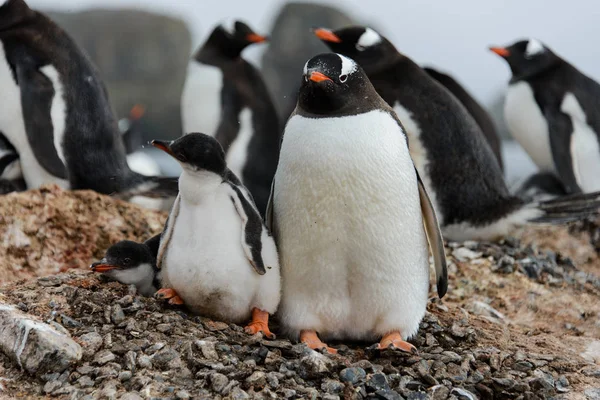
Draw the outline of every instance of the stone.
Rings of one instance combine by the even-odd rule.
[[[152,364],[157,366],[163,368],[167,367],[170,362],[175,359],[179,357],[179,353],[175,350],[169,347],[165,347],[165,348],[159,351],[152,356]]]
[[[430,395],[432,400],[446,400],[450,394],[450,390],[447,386],[443,385],[436,385],[428,389],[428,391]]]
[[[137,357],[137,365],[141,368],[148,368],[148,369],[152,368],[152,360],[149,356],[145,355],[140,355],[142,356]]]
[[[191,398],[191,396],[188,392],[184,390],[180,390],[175,393],[175,397],[178,399],[182,400],[186,400]]]
[[[403,398],[400,394],[390,389],[386,390],[379,390],[374,393],[376,398],[387,400],[402,400]]]
[[[125,393],[118,399],[123,400],[143,400],[143,398],[138,394],[134,392],[129,392]]]
[[[132,377],[132,372],[130,371],[121,371],[118,375],[118,379],[122,382],[130,380]]]
[[[478,397],[471,392],[465,389],[459,388],[455,388],[451,390],[451,395],[455,395],[458,400],[478,400]]]
[[[338,381],[330,379],[325,379],[321,385],[321,389],[327,393],[333,394],[337,394],[342,392],[344,389],[344,384]]]
[[[510,389],[515,386],[516,382],[512,379],[508,378],[492,378],[494,385],[495,386],[501,389],[506,390]]]
[[[131,370],[129,371],[135,372],[136,360],[137,357],[135,352],[133,351],[128,351],[124,356],[124,366],[125,368]]]
[[[62,387],[64,383],[58,380],[53,380],[55,381],[49,381],[44,385],[43,389],[44,393],[49,394],[53,393],[54,392]]]
[[[229,382],[229,379],[224,375],[220,373],[213,373],[210,377],[211,385],[212,388],[215,392],[219,393],[223,393],[224,390]]]
[[[85,375],[78,379],[77,384],[82,388],[93,387],[94,385],[94,380],[92,380],[89,376]]]
[[[342,382],[348,382],[355,385],[366,378],[366,374],[365,370],[359,367],[352,367],[350,368],[346,368],[341,371],[339,375]]]
[[[78,337],[77,339],[80,344],[82,348],[84,358],[85,357],[91,357],[101,348],[103,341],[102,337],[99,333],[95,332],[89,332]]]
[[[473,260],[477,258],[482,258],[480,257],[484,254],[477,252],[477,253],[472,250],[470,250],[465,247],[459,247],[459,248],[453,251],[452,252],[452,256],[461,262],[465,262],[471,260]]]
[[[300,363],[309,371],[315,374],[323,374],[329,372],[330,367],[333,365],[333,362],[326,356],[313,350],[309,350],[311,351],[305,356],[301,358]]]
[[[120,304],[116,304],[112,306],[111,311],[111,320],[114,324],[118,325],[119,324],[125,320],[125,315],[122,308]]]
[[[108,350],[103,350],[99,352],[94,356],[93,362],[99,365],[103,365],[109,362],[113,362],[116,358],[115,354]]]
[[[375,391],[382,390],[389,390],[390,388],[385,375],[381,373],[377,373],[368,377],[366,384],[367,390]]]
[[[256,388],[261,388],[265,386],[266,384],[266,375],[264,372],[260,371],[254,371],[246,380],[247,384]]]
[[[570,383],[567,378],[563,375],[556,380],[555,384],[556,390],[560,393],[566,393],[570,391],[569,387]]]
[[[588,400],[600,400],[600,388],[591,388],[585,390],[584,393]]]
[[[0,303],[0,350],[20,367],[33,375],[40,376],[47,373],[61,372],[81,359],[83,353],[80,345],[67,335],[58,331],[47,324],[37,320],[10,305]]]
[[[250,399],[250,397],[245,391],[238,387],[236,387],[231,390],[229,397],[233,400],[243,400]]]
[[[209,360],[218,360],[219,357],[217,352],[215,348],[215,343],[210,341],[202,340],[196,340],[195,345],[201,350],[203,357]]]

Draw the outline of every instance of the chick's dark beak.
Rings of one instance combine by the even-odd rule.
[[[490,47],[489,50],[504,58],[510,56],[510,52],[508,49],[501,47]]]
[[[96,262],[90,265],[90,269],[94,272],[101,273],[120,268],[114,265],[106,264],[106,261],[99,261],[101,262]]]
[[[252,43],[259,43],[264,42],[268,40],[268,37],[264,36],[255,33],[251,33],[247,35],[246,36],[246,40]]]
[[[153,140],[151,143],[153,146],[165,152],[175,158],[176,158],[172,151],[170,147],[170,143],[165,141]]]
[[[320,39],[327,42],[340,43],[343,41],[335,34],[330,30],[329,29],[321,28],[313,28],[313,33]]]
[[[332,81],[332,79],[320,72],[316,71],[313,71],[309,73],[309,79],[314,82]]]

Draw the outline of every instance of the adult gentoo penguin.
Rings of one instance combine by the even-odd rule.
[[[497,161],[478,125],[462,104],[446,89],[432,78],[409,58],[402,54],[385,38],[370,28],[362,27],[351,27],[333,31],[317,28],[314,33],[334,51],[347,55],[363,67],[378,93],[394,109],[406,130],[412,158],[434,204],[446,238],[454,240],[492,240],[507,235],[516,226],[535,221],[540,222],[563,221],[567,218],[576,219],[587,213],[596,213],[598,205],[596,197],[572,199],[578,206],[561,201],[559,210],[547,204],[528,203],[509,192]]]
[[[519,40],[508,47],[492,47],[491,50],[506,60],[512,72],[506,97],[504,111],[507,124],[511,133],[526,151],[541,171],[555,173],[560,179],[569,193],[583,192],[587,193],[600,190],[600,85],[556,54],[537,39]]]
[[[94,66],[66,33],[46,16],[30,9],[23,0],[6,0],[0,6],[0,89],[2,96],[0,107],[0,130],[15,148],[19,155],[24,177],[28,188],[36,188],[45,183],[56,183],[66,188],[77,189],[90,189],[103,193],[121,193],[128,191],[135,193],[165,189],[176,194],[176,180],[142,176],[131,171],[127,164],[124,148],[114,115],[109,103],[107,91]]]
[[[423,67],[424,71],[451,92],[463,105],[475,120],[491,148],[502,171],[503,168],[503,162],[501,148],[501,142],[493,121],[489,114],[482,105],[480,105],[477,101],[458,81],[448,74],[442,72],[431,67]]]
[[[194,312],[210,317],[238,324],[252,318],[252,322],[245,328],[248,333],[262,332],[269,337],[273,337],[268,328],[268,316],[276,311],[280,297],[280,277],[277,251],[274,240],[263,223],[250,194],[237,178],[226,166],[224,151],[215,138],[199,133],[190,133],[172,142],[152,141],[153,145],[171,155],[181,164],[183,171],[179,179],[179,195],[174,204],[161,237],[157,259],[162,289],[156,294],[162,297],[179,299]]]
[[[434,210],[411,160],[404,131],[394,112],[377,94],[365,74],[353,60],[330,52],[316,56],[306,63],[297,106],[287,122],[282,141],[280,157],[267,213],[267,222],[275,236],[279,248],[283,279],[282,301],[280,307],[281,321],[291,334],[314,349],[326,348],[333,353],[320,339],[336,339],[381,340],[379,348],[393,347],[406,351],[414,351],[415,347],[404,341],[416,333],[425,311],[429,286],[428,238],[436,265],[438,295],[442,298],[447,288],[447,274],[443,242]]]
[[[156,257],[158,250],[160,239],[160,235],[156,235],[144,243],[139,243],[126,240],[121,241],[115,244],[108,249],[103,259],[90,265],[90,269],[94,272],[101,273],[119,282],[129,285],[135,285],[139,293],[148,297],[153,296],[160,287],[159,275],[156,266]]]
[[[216,138],[225,150],[227,166],[237,176],[253,195],[261,215],[264,213],[277,163],[280,130],[278,116],[260,72],[256,68],[241,57],[241,52],[250,44],[264,42],[267,38],[257,34],[243,22],[233,21],[232,23],[218,25],[190,61],[187,77],[182,96],[182,119],[184,132],[203,132]]]

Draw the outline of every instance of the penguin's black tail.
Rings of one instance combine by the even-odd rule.
[[[600,192],[594,192],[592,193],[587,193],[567,195],[548,200],[531,203],[529,207],[533,208],[538,211],[538,215],[528,220],[527,222],[545,224],[559,224],[576,221],[591,216],[600,214]]]

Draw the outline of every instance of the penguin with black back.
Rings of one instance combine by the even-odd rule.
[[[127,240],[120,241],[112,246],[107,250],[104,258],[90,265],[90,269],[94,272],[101,273],[110,278],[127,285],[134,285],[139,293],[146,297],[150,297],[154,295],[160,287],[159,271],[156,265],[156,258],[160,241],[160,235],[156,235],[143,243],[139,243]]]
[[[283,134],[280,158],[267,211],[267,224],[274,234],[280,253],[283,282],[280,320],[289,333],[311,348],[337,352],[320,340],[379,340],[378,349],[394,348],[409,353],[417,350],[406,340],[416,334],[425,312],[429,287],[429,246],[435,263],[438,296],[443,297],[447,289],[447,275],[444,245],[434,209],[411,159],[403,127],[393,111],[376,92],[366,75],[353,60],[339,54],[327,53],[313,57],[306,63],[296,109],[289,118]]]
[[[492,51],[504,59],[508,64],[512,73],[506,97],[504,111],[507,124],[512,135],[522,146],[542,172],[553,173],[559,177],[568,193],[588,193],[600,190],[600,84],[584,74],[537,39],[527,39],[518,41],[506,47],[490,47]]]
[[[281,132],[277,113],[261,74],[254,66],[241,57],[242,51],[249,45],[265,42],[267,37],[257,34],[246,24],[240,21],[230,21],[216,26],[205,42],[193,56],[190,62],[182,96],[182,120],[184,132],[203,132],[216,138],[225,150],[228,168],[238,177],[251,193],[261,214],[264,215],[271,184],[277,164],[279,143]]]
[[[276,311],[280,298],[280,276],[277,250],[272,236],[264,224],[251,195],[235,175],[227,168],[224,151],[216,139],[202,133],[190,133],[172,142],[152,141],[153,145],[171,155],[183,167],[179,180],[179,192],[161,235],[156,265],[160,270],[161,289],[157,292],[157,296],[164,299],[176,299],[187,306],[192,312],[231,323],[242,323],[251,319],[245,330],[252,334],[261,332],[268,337],[274,337],[268,326],[269,315]]]
[[[461,103],[446,89],[409,58],[397,51],[391,42],[369,27],[355,26],[333,31],[321,28],[314,30],[315,35],[325,42],[331,49],[355,60],[365,71],[379,94],[393,108],[406,130],[412,159],[423,180],[441,221],[442,231],[446,238],[458,241],[467,240],[496,240],[505,236],[518,226],[531,222],[556,223],[577,220],[585,216],[598,213],[600,195],[596,193],[589,196],[565,199],[555,203],[527,202],[509,192],[498,163],[479,126]]]
[[[501,141],[492,118],[482,105],[455,79],[447,73],[444,73],[431,67],[423,67],[424,71],[448,90],[460,101],[474,119],[483,133],[495,156],[502,171],[503,169],[503,162],[501,148]]]
[[[108,93],[94,66],[83,52],[65,32],[46,16],[29,8],[24,0],[5,0],[0,5],[0,89],[2,96],[0,107],[0,130],[14,147],[19,155],[24,179],[29,189],[36,188],[43,184],[54,183],[69,189],[89,189],[106,194],[119,194],[126,198],[134,195],[167,196],[177,194],[177,181],[171,178],[147,177],[135,173],[128,167],[122,139],[108,97]]]

